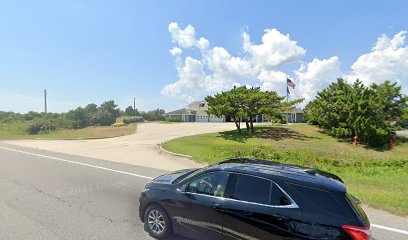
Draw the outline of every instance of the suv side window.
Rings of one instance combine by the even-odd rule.
[[[185,191],[188,192],[201,194],[213,196],[223,197],[226,187],[228,180],[229,174],[225,172],[215,172],[211,173],[205,174],[195,179],[188,184]]]
[[[271,197],[270,201],[270,205],[277,206],[286,206],[292,204],[292,203],[288,198],[286,195],[276,183],[273,183]]]
[[[269,204],[270,200],[271,186],[271,181],[269,180],[253,176],[238,174],[230,174],[230,180],[227,191],[225,197],[238,200],[262,204]]]

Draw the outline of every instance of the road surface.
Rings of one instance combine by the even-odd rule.
[[[0,240],[17,239],[23,240],[28,239],[51,240],[64,239],[108,239],[152,239],[144,232],[142,224],[138,218],[138,198],[146,183],[152,178],[164,173],[166,171],[157,169],[66,154],[0,143]],[[389,221],[385,215],[375,213],[371,218],[372,223],[381,223],[380,227],[387,227],[396,228],[386,230],[379,228],[373,228],[375,239],[408,239],[408,222],[406,218],[395,219],[392,215]],[[181,239],[175,235],[172,239]]]

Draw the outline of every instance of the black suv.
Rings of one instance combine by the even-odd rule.
[[[319,170],[261,160],[247,159],[230,159],[205,168],[178,171],[158,177],[146,185],[145,191],[141,193],[139,210],[140,218],[144,223],[145,229],[151,236],[161,239],[173,233],[193,239],[312,239],[370,240],[370,226],[369,221],[356,198],[346,192],[346,188],[341,179],[335,175]]]

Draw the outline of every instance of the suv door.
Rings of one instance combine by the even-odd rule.
[[[222,213],[220,213],[218,209],[222,207],[225,201],[224,201],[223,197],[226,187],[228,181],[229,173],[223,172],[213,172],[200,175],[189,181],[182,186],[177,202],[174,206],[172,214],[174,223],[176,223],[175,230],[181,234],[192,239],[206,239],[204,240],[218,239],[222,239]]]
[[[292,239],[290,227],[296,220],[300,219],[300,211],[298,207],[288,195],[284,193],[281,188],[270,180],[254,176],[239,174],[235,174],[231,173],[229,182],[225,193],[226,201],[223,210],[224,214],[223,219],[223,229],[224,239],[272,239],[276,240],[283,239]]]

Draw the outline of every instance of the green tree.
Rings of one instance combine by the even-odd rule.
[[[325,129],[332,135],[341,138],[348,138],[352,136],[358,136],[360,141],[375,147],[381,147],[387,142],[393,129],[393,122],[397,120],[402,114],[404,109],[407,105],[407,97],[401,94],[401,87],[388,81],[381,84],[373,84],[368,87],[364,86],[362,82],[357,80],[352,84],[348,84],[342,79],[338,79],[337,82],[333,83],[327,88],[317,94],[316,99],[310,102],[305,109],[305,115],[309,123],[316,124]]]
[[[98,111],[97,106],[96,104],[92,103],[91,103],[86,106],[85,105],[84,111],[86,120],[86,124],[87,126],[91,126],[93,125],[92,120],[93,115]]]
[[[120,113],[120,111],[117,107],[113,100],[109,100],[111,101],[106,101],[99,106],[97,110],[93,115],[91,119],[93,124],[98,125],[108,126],[115,122],[117,117],[119,117]]]
[[[72,128],[73,128],[77,129],[86,127],[88,122],[86,116],[86,114],[83,108],[81,107],[76,108],[76,109],[68,111],[67,115],[66,113],[66,118],[72,122]]]
[[[132,106],[128,106],[125,110],[126,117],[127,116],[140,116],[140,114],[138,110],[139,109],[133,109],[133,107]]]
[[[253,88],[248,88],[244,86],[242,87],[234,87],[231,91],[219,93],[212,96],[208,96],[204,99],[208,102],[209,109],[207,111],[208,114],[212,114],[219,117],[224,116],[233,118],[238,131],[241,132],[240,124],[241,119],[245,121],[248,132],[253,133],[254,129],[253,123],[257,115],[264,114],[271,116],[277,116],[282,115],[284,111],[292,108],[297,103],[298,103],[304,100],[300,99],[288,102],[283,101],[285,97],[281,97],[274,91],[261,91],[259,87]]]
[[[141,115],[145,120],[150,121],[164,121],[165,119],[165,115],[164,117],[165,111],[166,110],[160,109],[156,109],[151,111],[145,112],[141,112]]]

